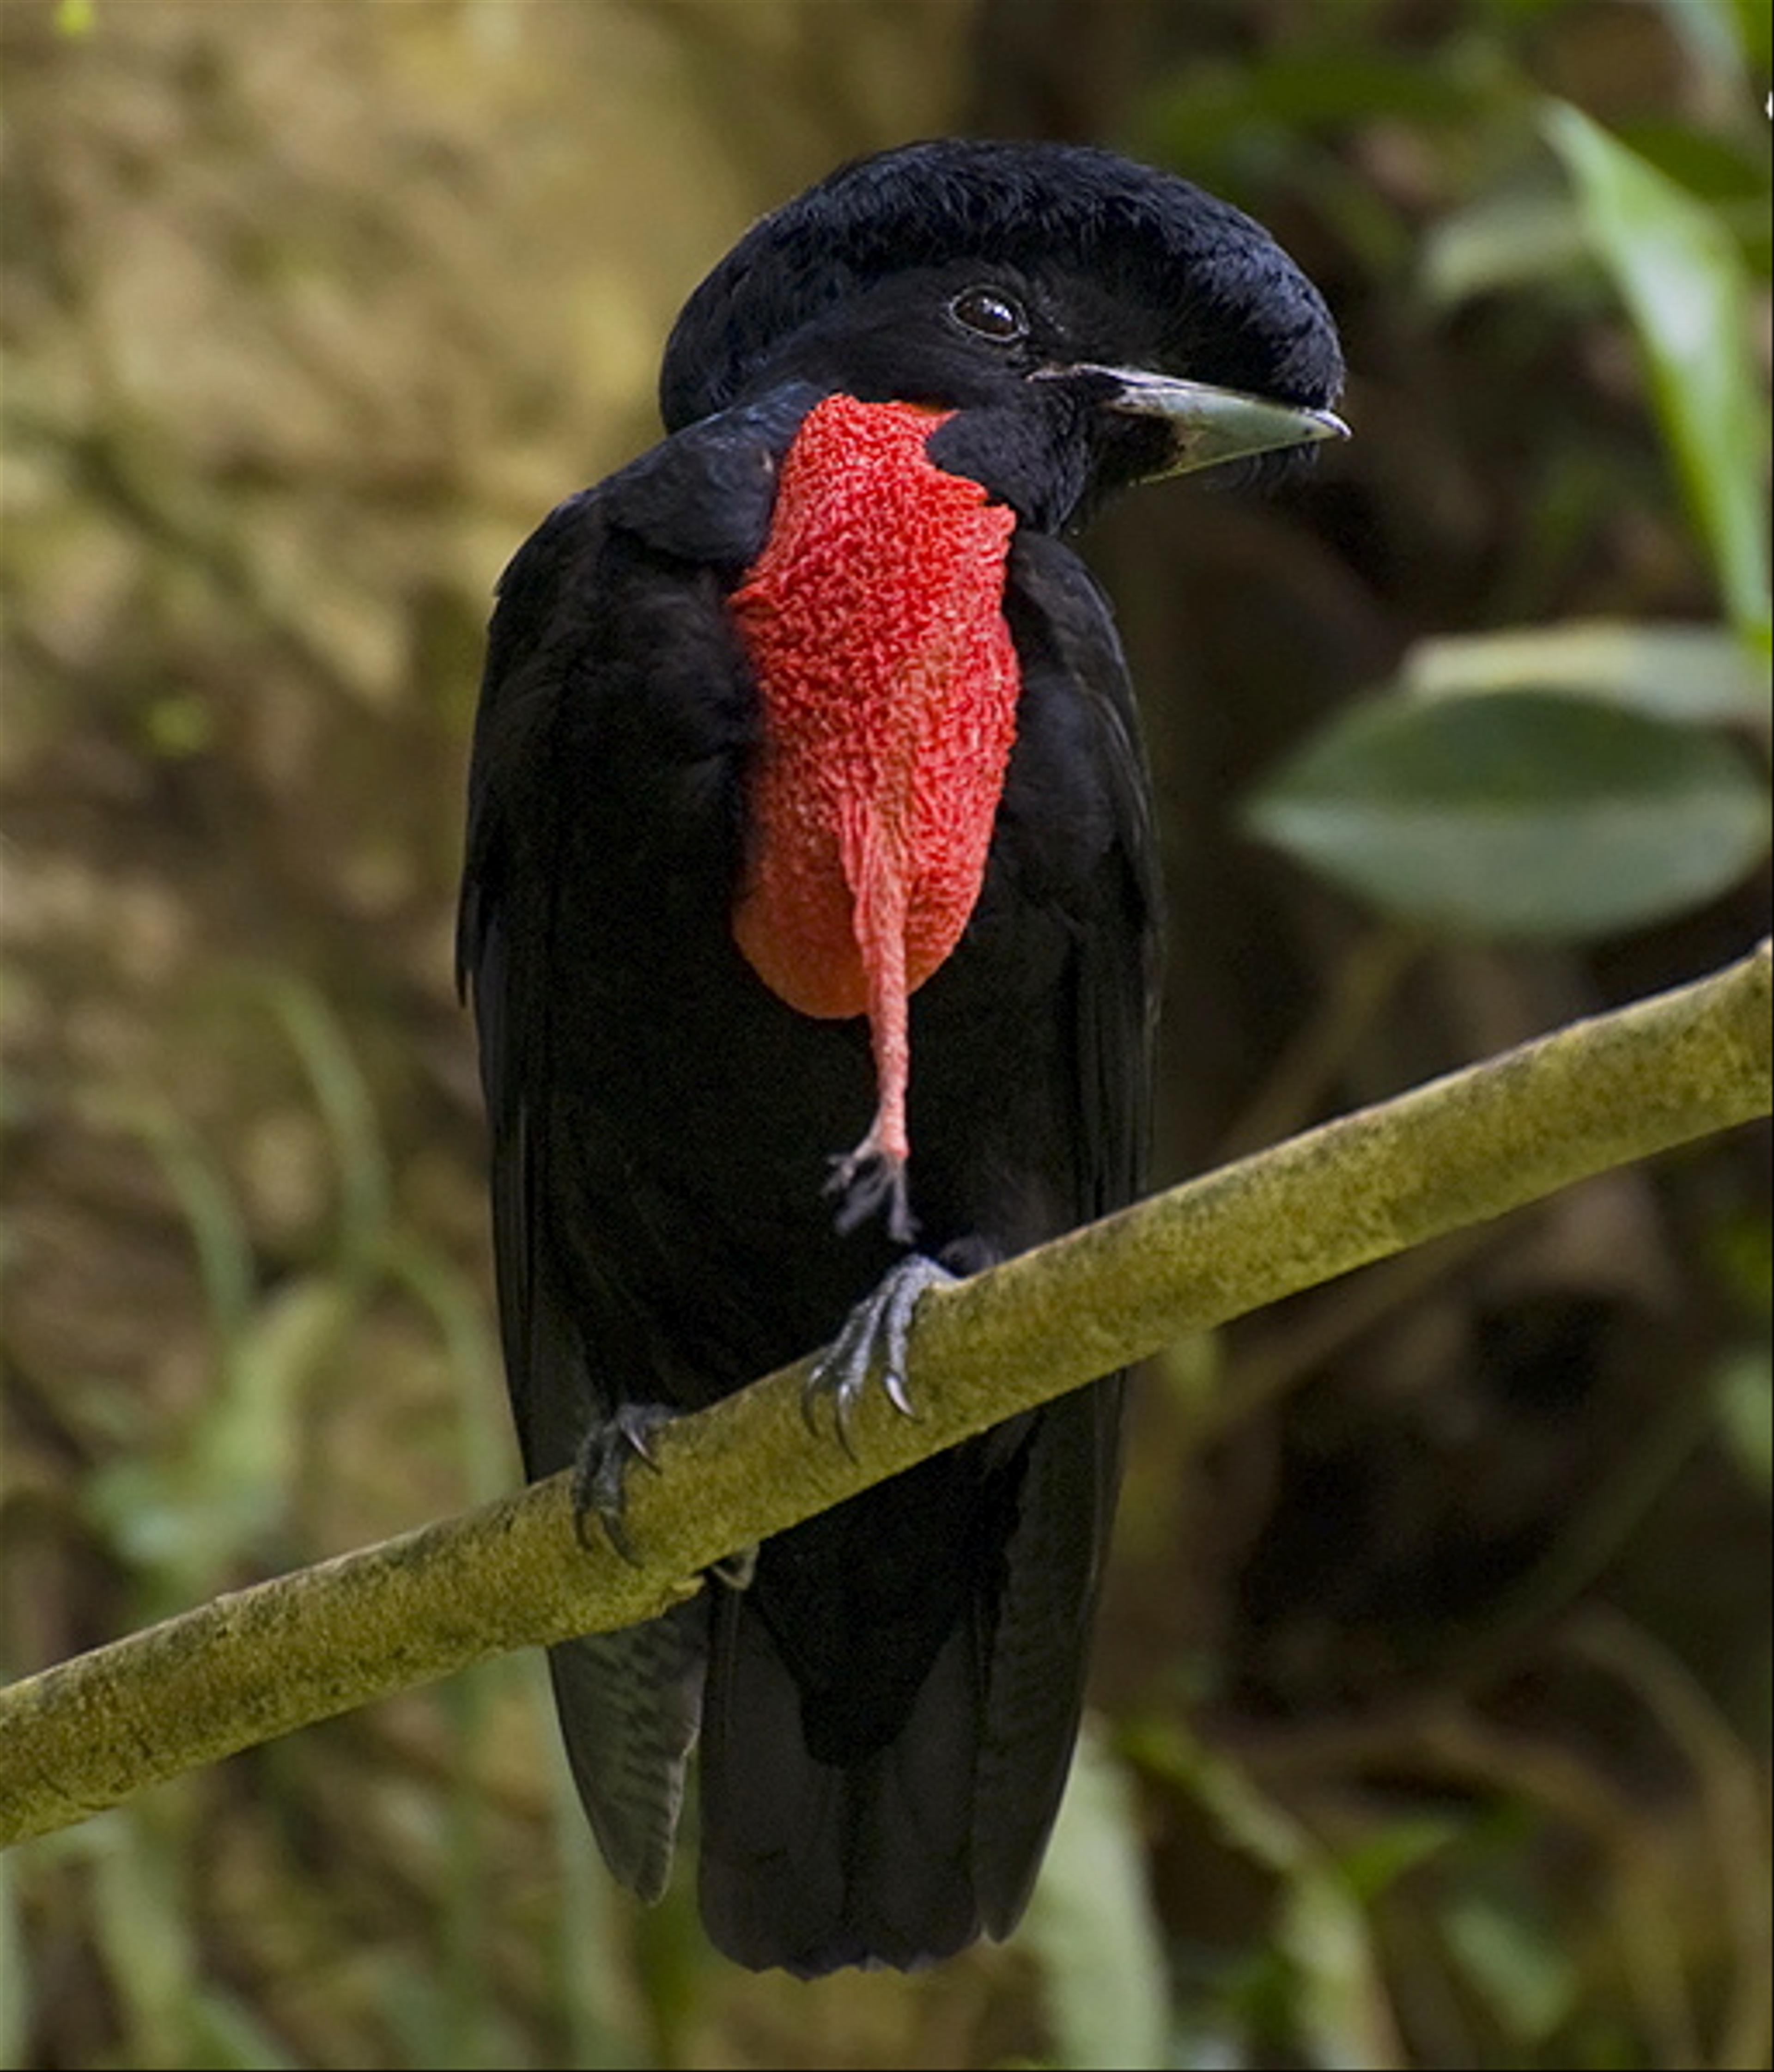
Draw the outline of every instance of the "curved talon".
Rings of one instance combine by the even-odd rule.
[[[895,1365],[890,1358],[883,1371],[882,1379],[884,1389],[894,1408],[908,1420],[915,1421],[917,1415],[910,1400],[901,1366]]]
[[[756,1572],[759,1548],[754,1544],[728,1557],[712,1564],[708,1572],[726,1587],[735,1591],[742,1591],[750,1588]]]
[[[888,1233],[893,1242],[910,1245],[915,1240],[918,1226],[910,1211],[905,1161],[881,1147],[872,1133],[853,1152],[832,1157],[823,1193],[840,1203],[833,1223],[840,1235],[849,1235],[885,1207]]]
[[[589,1522],[595,1518],[622,1559],[639,1566],[642,1559],[625,1527],[626,1478],[630,1465],[636,1460],[655,1473],[660,1470],[650,1442],[654,1433],[677,1414],[663,1405],[626,1403],[588,1433],[576,1466],[573,1494],[576,1529],[581,1544],[589,1546]]]
[[[925,1255],[914,1254],[892,1268],[874,1291],[852,1309],[836,1339],[813,1368],[803,1390],[803,1412],[811,1429],[818,1429],[816,1413],[822,1400],[831,1400],[837,1436],[846,1453],[856,1457],[849,1433],[849,1420],[873,1373],[879,1367],[882,1388],[897,1412],[911,1420],[918,1416],[907,1387],[906,1370],[911,1329],[918,1303],[932,1286],[951,1285],[957,1277]]]

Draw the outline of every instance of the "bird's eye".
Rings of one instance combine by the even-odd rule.
[[[963,290],[951,301],[948,311],[959,323],[981,336],[997,343],[1010,343],[1025,336],[1029,328],[1028,317],[1020,302],[1004,291],[989,286],[975,286]]]

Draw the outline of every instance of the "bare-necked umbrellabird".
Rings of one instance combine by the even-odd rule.
[[[528,1473],[580,1466],[587,1506],[619,1527],[621,1470],[655,1415],[696,1408],[853,1328],[827,1385],[841,1397],[937,1272],[970,1272],[1126,1202],[1141,1183],[1155,991],[1156,860],[1138,722],[1108,606],[1063,536],[1120,487],[1334,434],[1341,355],[1321,298],[1260,226],[1185,182],[1091,148],[941,140],[852,163],[757,224],[690,297],[664,352],[660,444],[549,515],[501,582],[474,747],[459,962],[474,1005],[491,1136],[493,1214],[505,1363]],[[1025,1906],[1067,1774],[1117,1474],[1121,1380],[1112,1376],[939,1456],[765,1544],[746,1585],[724,1579],[652,1623],[551,1651],[559,1713],[580,1791],[612,1869],[649,1897],[666,1882],[688,1752],[700,1734],[700,1909],[712,1940],[741,1963],[811,1975],[868,1960],[908,1967],[1010,1930]]]

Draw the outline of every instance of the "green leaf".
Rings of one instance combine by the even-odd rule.
[[[313,1276],[295,1278],[267,1297],[237,1333],[219,1388],[210,1392],[179,1441],[162,1451],[125,1453],[88,1477],[83,1507],[121,1556],[151,1582],[150,1603],[171,1605],[215,1589],[244,1552],[261,1543],[283,1517],[299,1444],[302,1403],[309,1381],[331,1356],[358,1311],[358,1297],[343,1277]]]
[[[1729,612],[1740,631],[1765,634],[1771,617],[1767,509],[1763,487],[1768,427],[1751,356],[1751,299],[1747,271],[1735,244],[1715,213],[1571,105],[1554,103],[1545,115],[1546,132],[1573,180],[1591,249],[1608,271],[1627,306],[1645,358],[1656,405],[1696,526],[1710,549]]]
[[[1402,686],[1411,697],[1437,698],[1531,689],[1600,700],[1678,724],[1737,723],[1767,730],[1771,717],[1768,682],[1737,637],[1721,627],[1599,620],[1434,639],[1420,642],[1406,654],[1401,673]]]
[[[1727,1359],[1714,1381],[1715,1399],[1721,1432],[1729,1453],[1747,1479],[1764,1495],[1774,1486],[1774,1367],[1765,1348],[1741,1350]]]
[[[1159,2068],[1168,2065],[1168,1986],[1157,1925],[1144,1881],[1144,1860],[1125,1774],[1088,1729],[1081,1738],[1053,1839],[1021,1935],[1040,1956],[1057,2064],[1069,2067]]]
[[[1339,1856],[1337,1867],[1350,1892],[1363,1906],[1370,1906],[1410,1872],[1439,1855],[1458,1838],[1461,1823],[1448,1814],[1403,1815],[1379,1826]]]
[[[1671,32],[1682,46],[1687,60],[1698,70],[1713,74],[1729,88],[1742,88],[1749,75],[1742,27],[1729,0],[1662,0],[1661,10]]]
[[[260,981],[266,1003],[281,1023],[312,1083],[319,1109],[333,1141],[341,1181],[338,1242],[341,1262],[348,1270],[369,1275],[380,1261],[380,1248],[389,1218],[390,1182],[372,1097],[343,1031],[331,1009],[317,990],[299,980],[272,971]]]
[[[1389,913],[1428,927],[1483,936],[1568,939],[1615,933],[1686,910],[1736,882],[1766,850],[1770,828],[1767,792],[1745,758],[1719,737],[1583,700],[1514,691],[1419,703],[1385,700],[1353,708],[1301,750],[1248,804],[1246,818],[1254,832]]]
[[[1450,1952],[1470,1981],[1483,1995],[1507,2033],[1521,2044],[1544,2042],[1570,2013],[1579,1989],[1571,1963],[1545,1923],[1494,1895],[1468,1889],[1449,1898],[1442,1909],[1442,1925]]]
[[[26,1875],[21,1858],[0,1856],[0,2066],[23,2066],[26,2038],[30,2033],[36,1992],[35,1981],[27,1965],[21,1912],[22,1888]]]
[[[1436,306],[1448,309],[1479,294],[1538,283],[1568,271],[1587,250],[1583,226],[1568,191],[1513,188],[1484,196],[1448,214],[1429,228],[1422,244],[1419,273],[1423,290]]]
[[[1259,1959],[1255,1984],[1278,2000],[1267,2018],[1295,2028],[1306,2062],[1328,2066],[1389,2066],[1402,2062],[1378,1952],[1365,1909],[1336,1859],[1284,1804],[1267,1797],[1233,1762],[1204,1747],[1168,1723],[1142,1732],[1132,1743],[1136,1760],[1201,1807],[1231,1846],[1272,1874],[1279,1884],[1271,1942]]]
[[[207,1984],[194,1996],[190,2016],[192,2048],[190,2063],[200,2072],[294,2072],[300,2062],[286,2053],[269,2029],[261,2022],[248,2003],[228,1989]]]
[[[121,2022],[121,2054],[128,2062],[147,2066],[191,2064],[191,2019],[193,1995],[200,1975],[200,1954],[190,1901],[192,1864],[189,1848],[187,1779],[170,1794],[157,1794],[94,1822],[90,1850],[93,1937]]]

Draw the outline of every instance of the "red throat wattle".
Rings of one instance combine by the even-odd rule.
[[[884,1167],[903,1215],[910,1050],[908,997],[955,948],[978,898],[1014,731],[1020,671],[1001,605],[1013,515],[973,481],[942,471],[927,456],[926,442],[950,415],[901,403],[865,404],[838,393],[811,411],[783,462],[770,541],[730,602],[760,690],[763,740],[749,800],[754,843],[733,925],[740,949],[767,985],[799,1012],[822,1018],[869,1015],[879,1105],[868,1136],[839,1169],[840,1185]]]

